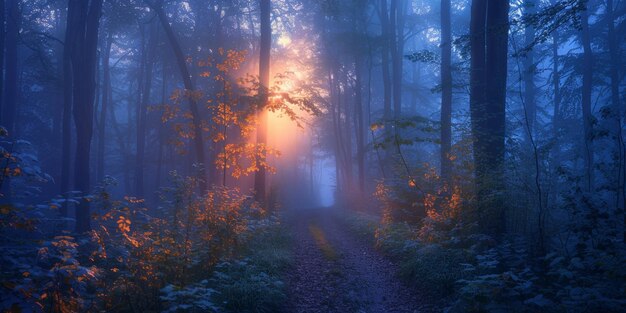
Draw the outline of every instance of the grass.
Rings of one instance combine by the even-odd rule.
[[[217,292],[215,296],[216,304],[227,312],[252,312],[256,313],[273,312],[280,312],[284,310],[284,303],[287,299],[286,292],[282,277],[287,269],[293,264],[292,243],[283,226],[278,225],[262,231],[251,238],[244,254],[245,258],[241,260],[222,263],[218,268],[212,280],[214,288]]]
[[[311,224],[309,226],[309,230],[315,241],[318,247],[323,253],[324,257],[330,261],[335,261],[339,258],[337,253],[333,247],[328,242],[326,238],[322,229],[315,225]]]

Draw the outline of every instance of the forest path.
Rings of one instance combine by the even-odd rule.
[[[396,276],[396,266],[363,240],[359,240],[342,222],[335,209],[320,209],[295,210],[289,213],[287,219],[293,236],[295,265],[287,277],[289,300],[286,311],[297,313],[338,312],[346,313],[351,312],[365,313],[390,312],[425,312],[433,310],[419,301],[417,292],[403,285]]]

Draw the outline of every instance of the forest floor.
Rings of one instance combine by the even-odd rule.
[[[349,229],[335,209],[308,209],[304,210],[295,210],[287,218],[293,238],[295,264],[286,278],[289,300],[285,311],[298,313],[337,312],[372,312],[431,312],[436,310],[422,298],[416,290],[403,284],[396,276],[397,267],[364,239],[358,238]]]

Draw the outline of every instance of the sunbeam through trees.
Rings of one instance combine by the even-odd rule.
[[[623,123],[626,119],[626,3],[617,0],[0,0],[0,312],[340,312],[626,312],[626,146]]]

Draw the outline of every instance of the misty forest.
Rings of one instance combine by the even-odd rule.
[[[626,2],[615,0],[0,0],[0,312],[359,312],[626,312]]]

